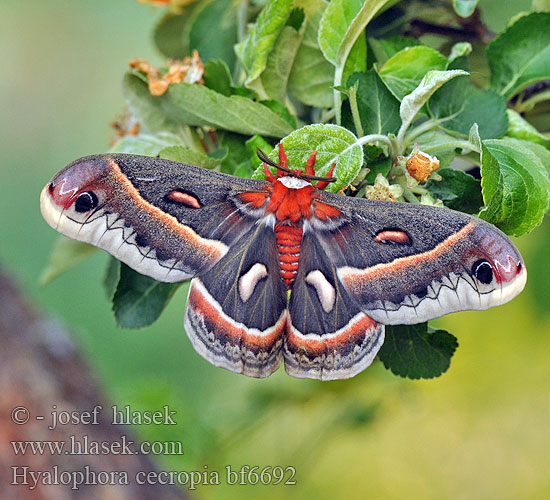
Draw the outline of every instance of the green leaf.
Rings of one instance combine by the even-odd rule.
[[[448,58],[450,64],[454,63],[458,59],[460,59],[470,55],[472,52],[472,45],[468,42],[458,42],[452,46],[452,48]],[[469,70],[469,67],[455,66],[447,67],[447,69],[460,69]]]
[[[400,51],[385,62],[378,70],[379,74],[383,81],[392,93],[401,101],[405,95],[410,94],[420,83],[423,78],[429,71],[442,70],[446,69],[448,61],[445,57],[435,50],[425,46],[419,46],[415,47],[408,47]]]
[[[365,181],[369,184],[374,184],[376,180],[377,175],[380,173],[385,176],[388,175],[392,165],[392,161],[390,157],[382,156],[373,160],[367,160],[366,166],[370,170],[365,177]]]
[[[238,50],[243,67],[247,75],[245,83],[247,85],[259,77],[266,67],[268,57],[293,8],[293,0],[269,0],[259,15],[247,38],[240,46]]]
[[[397,133],[401,124],[401,119],[399,113],[399,109],[400,103],[387,88],[383,83],[375,70],[372,69],[362,73],[355,73],[347,80],[347,86],[351,87],[357,82],[358,86],[357,91],[357,105],[362,128],[363,130],[363,135]]]
[[[250,163],[249,162],[245,162],[238,166],[233,175],[243,178],[251,178],[252,174],[253,174],[253,170]]]
[[[442,168],[437,172],[442,179],[439,181],[430,179],[425,186],[433,196],[443,201],[444,205],[449,208],[470,214],[477,214],[483,205],[483,200],[481,192],[481,184],[479,180],[468,174],[462,171],[449,168]]]
[[[256,135],[248,139],[245,144],[249,155],[250,165],[255,165],[258,163],[257,148],[263,151],[271,151],[273,148],[262,136]]]
[[[458,70],[448,70],[446,71],[429,71],[422,79],[419,85],[409,94],[403,97],[400,107],[400,116],[402,120],[402,125],[399,132],[399,136],[403,135],[418,113],[431,96],[444,84],[453,78],[463,75],[467,75],[466,71]]]
[[[267,107],[277,115],[284,119],[294,130],[297,126],[297,120],[295,116],[291,114],[287,107],[283,105],[283,104],[276,100],[266,100],[264,101],[260,101],[262,105]]]
[[[364,30],[368,23],[389,0],[332,0],[326,9],[320,22],[319,31],[319,45],[325,57],[337,67],[343,66],[354,44]],[[342,82],[334,82],[338,85]]]
[[[204,77],[205,85],[209,88],[223,95],[228,97],[232,95],[232,78],[227,64],[222,59],[212,59],[205,64]]]
[[[245,142],[248,138],[244,136],[225,131],[221,132],[218,132],[218,137],[221,147],[228,153],[222,162],[221,169],[222,172],[235,175],[236,170],[245,162],[249,162],[249,154]]]
[[[550,0],[533,0],[532,3],[532,9],[533,11],[544,12],[550,12]]]
[[[108,265],[105,271],[105,274],[103,280],[103,284],[108,300],[112,302],[113,297],[120,279],[121,269],[121,262],[117,259],[113,257],[110,257]]]
[[[45,286],[64,273],[87,258],[98,250],[97,247],[61,236],[56,241],[53,248],[50,253],[48,264],[41,274],[39,281],[40,285]]]
[[[262,87],[268,97],[283,102],[286,96],[286,92],[289,78],[295,58],[299,48],[303,33],[295,30],[292,26],[285,26],[280,33],[274,47],[267,60],[266,68],[260,76]]]
[[[184,34],[185,29],[189,27],[189,17],[188,13],[184,14],[174,14],[170,13],[161,18],[155,28],[153,34],[153,40],[158,50],[166,57],[176,59],[181,59],[190,53]]]
[[[476,8],[479,0],[453,0],[453,6],[456,13],[461,17],[466,18],[472,15]]]
[[[550,197],[550,183],[548,171],[548,166],[543,163],[549,160],[547,156],[540,156],[535,153],[532,147],[525,147],[524,142],[513,139],[494,139],[483,141],[481,158],[482,190],[484,202],[486,206],[478,215],[483,219],[495,224],[506,233],[519,236],[528,232],[541,223],[543,217],[548,208]],[[528,142],[529,146],[537,146],[545,151],[542,147]]]
[[[438,129],[426,132],[416,137],[415,142],[419,144],[419,149],[422,151],[436,156],[440,162],[440,169],[447,168],[451,163],[455,156],[456,138],[445,133]],[[414,128],[410,131],[414,133]]]
[[[520,142],[522,146],[534,153],[539,159],[547,170],[550,179],[550,151],[546,148],[540,145],[530,141],[521,140]]]
[[[361,34],[353,46],[349,54],[344,66],[342,78],[342,82],[346,82],[353,73],[366,71],[367,63],[367,45],[365,36]]]
[[[217,0],[215,1],[199,3],[199,10],[194,13],[193,20],[189,32],[189,48],[198,50],[202,61],[206,62],[212,59],[222,59],[231,69],[234,65],[236,57],[233,47],[236,42],[238,37],[237,14],[238,4],[231,0]]]
[[[317,38],[319,23],[327,3],[323,0],[313,2],[306,14],[306,22],[305,31],[290,73],[288,85],[289,92],[300,101],[308,106],[329,107],[333,104],[333,95],[331,87],[333,83],[334,68],[324,57],[319,47]]]
[[[299,7],[293,8],[286,22],[286,26],[292,27],[295,31],[299,31],[304,25],[305,16],[304,5]],[[306,1],[307,4],[307,0]]]
[[[150,134],[142,133],[136,136],[125,136],[120,139],[110,148],[109,152],[116,153],[136,154],[154,157],[158,155],[161,150],[167,147],[177,145],[181,145],[181,139],[175,135],[167,132],[165,133],[159,133],[154,135]]]
[[[146,77],[137,72],[127,72],[123,79],[122,86],[124,98],[129,109],[139,122],[142,125],[150,132],[165,132],[169,131],[174,132],[178,130],[178,123],[172,113],[166,97],[160,98],[151,95],[148,88]]]
[[[281,137],[289,133],[293,129],[285,120],[261,104],[240,96],[227,97],[204,86],[185,83],[172,84],[163,96],[151,96],[148,91],[147,84],[141,76],[133,73],[128,73],[124,79],[125,96],[131,109],[140,122],[145,123],[148,129],[159,127],[173,129],[180,125],[210,126],[233,131],[248,135],[259,134],[272,137]]]
[[[440,127],[450,132],[455,132],[463,136],[467,137],[473,123],[478,123],[479,133],[482,139],[502,137],[508,128],[508,120],[506,112],[506,102],[504,98],[492,90],[483,90],[475,87],[469,74],[455,79],[437,91],[430,99],[428,103],[428,109],[432,117],[442,121]]]
[[[436,330],[429,328],[427,323],[411,325],[385,326],[385,342],[377,355],[387,369],[391,370],[396,375],[413,379],[438,377],[449,368],[451,359],[458,346],[458,341],[453,335],[444,330]]]
[[[401,36],[392,37],[383,39],[369,38],[368,42],[373,52],[378,63],[383,64],[389,59],[402,50],[408,47],[412,47],[419,46],[421,43],[413,38]]]
[[[243,97],[237,96],[226,97],[203,86],[184,83],[171,85],[168,91],[170,98],[185,122],[191,125],[208,125],[233,131],[248,135],[258,134],[275,137],[282,137],[292,130],[291,126],[282,118],[271,111],[267,107]]]
[[[120,267],[120,278],[113,299],[113,309],[117,325],[124,328],[141,328],[149,325],[156,321],[181,283],[163,283],[138,273],[121,262]]]
[[[487,46],[486,53],[491,71],[491,88],[508,99],[532,83],[550,78],[550,13],[530,13],[518,19]]]
[[[352,72],[366,69],[366,41],[364,32],[367,25],[380,9],[386,4],[388,0],[332,0],[326,9],[320,22],[318,39],[320,48],[327,59],[335,65],[334,80],[334,87],[338,87]],[[335,89],[333,95],[337,123],[340,123],[341,101],[341,94]]]
[[[357,175],[363,163],[363,154],[361,146],[355,144],[357,139],[353,133],[343,127],[330,124],[315,124],[306,126],[295,131],[281,141],[287,154],[289,167],[294,168],[305,168],[307,160],[314,150],[317,151],[315,170],[318,176],[324,176],[335,162],[336,166],[333,174],[337,181],[328,185],[326,191],[336,192],[345,186],[349,185]],[[254,173],[253,178],[264,179],[263,164],[260,164]],[[278,146],[269,153],[269,157],[274,161],[278,161]]]
[[[171,146],[161,150],[158,155],[160,158],[197,166],[209,169],[213,169],[221,165],[223,158],[214,158],[205,154],[183,146]]]
[[[542,134],[518,113],[512,109],[508,109],[507,112],[509,125],[505,135],[515,138],[529,141],[540,144],[548,148],[550,147],[550,140]]]

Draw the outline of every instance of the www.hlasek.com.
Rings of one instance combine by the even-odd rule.
[[[219,485],[223,483],[230,485],[296,485],[295,479],[296,469],[291,466],[268,466],[264,467],[244,465],[237,469],[227,464],[224,471],[210,470],[206,464],[203,471],[138,471],[132,479],[139,485],[173,485],[184,486],[193,491],[200,485]],[[73,490],[77,490],[84,485],[129,485],[131,480],[127,471],[95,471],[87,465],[82,470],[74,471],[61,470],[56,464],[50,470],[40,471],[34,471],[26,466],[12,466],[12,480],[11,485],[25,487],[33,491],[37,486],[60,485],[68,486]]]

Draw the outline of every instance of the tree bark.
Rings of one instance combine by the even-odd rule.
[[[16,454],[11,441],[64,441],[67,450],[71,437],[80,442],[86,434],[89,441],[112,443],[121,442],[123,433],[127,440],[137,441],[129,432],[111,423],[110,405],[94,377],[63,327],[50,319],[38,315],[26,302],[7,275],[0,268],[0,490],[2,499],[13,500],[41,499],[46,500],[94,499],[101,500],[179,500],[188,498],[177,486],[139,485],[134,478],[139,471],[156,471],[155,465],[145,456],[140,454],[72,455],[63,453],[52,455],[49,450],[42,454]],[[89,471],[89,479],[97,483],[99,472],[125,471],[130,485],[110,484],[83,484],[74,489],[69,485],[44,485],[40,480],[34,489],[28,471],[54,471],[56,465],[58,471]],[[97,425],[71,424],[58,426],[50,431],[52,405],[56,405],[58,411],[62,410],[79,412],[90,411],[97,405],[103,405]],[[24,407],[29,410],[30,420],[22,425],[14,424],[11,412],[17,407]],[[17,473],[23,474],[26,467],[29,484],[14,484],[14,466]],[[21,409],[15,418],[24,418],[25,412]],[[37,420],[35,416],[44,416],[44,420]],[[18,483],[25,481],[19,476]]]

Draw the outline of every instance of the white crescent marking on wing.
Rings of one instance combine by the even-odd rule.
[[[313,270],[305,278],[306,283],[311,284],[315,289],[324,311],[328,314],[333,309],[335,301],[335,289],[328,281],[323,273],[319,270]]]
[[[267,269],[264,264],[256,263],[244,274],[240,277],[238,285],[239,294],[243,302],[247,302],[247,301],[252,295],[258,282],[262,279],[268,275]]]

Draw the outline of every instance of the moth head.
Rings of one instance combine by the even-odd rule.
[[[273,161],[259,148],[256,149],[258,158],[264,163],[264,172],[268,181],[274,183],[277,178],[286,177],[291,177],[306,182],[317,181],[317,189],[324,189],[328,184],[336,181],[336,177],[331,177],[335,168],[336,164],[334,163],[325,177],[320,177],[315,175],[314,166],[317,152],[314,150],[307,162],[305,170],[297,169],[290,169],[287,164],[287,157],[282,143],[279,144],[279,164]],[[277,175],[273,176],[268,169],[268,165],[276,168]],[[288,187],[294,187],[291,183]]]
[[[96,156],[88,156],[75,161],[68,165],[53,177],[49,183],[43,189],[41,195],[41,210],[44,218],[54,228],[63,232],[63,226],[71,222],[82,223],[105,201],[107,193],[104,180],[109,172],[109,167],[105,158]]]
[[[499,302],[503,303],[517,295],[525,286],[527,275],[526,269],[522,258],[516,247],[506,235],[492,226],[489,231],[487,225],[479,221],[473,233],[475,244],[470,254],[464,263],[474,281],[480,293],[487,294],[494,292],[499,296]]]

